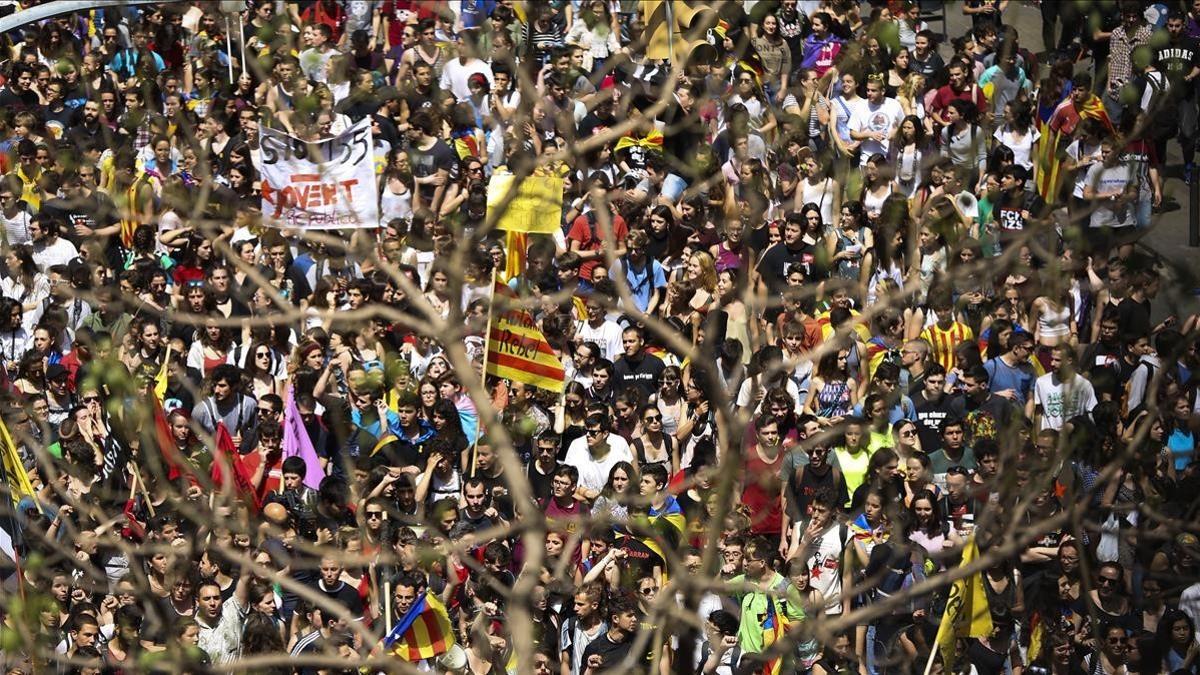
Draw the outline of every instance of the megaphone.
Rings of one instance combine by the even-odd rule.
[[[712,7],[693,4],[686,0],[641,0],[641,9],[646,36],[646,57],[651,60],[666,60],[683,65],[716,62],[717,49],[707,41],[707,31],[718,23],[718,15]]]

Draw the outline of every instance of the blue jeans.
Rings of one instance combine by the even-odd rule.
[[[1139,196],[1135,208],[1135,213],[1136,227],[1141,228],[1146,228],[1150,226],[1151,217],[1153,208],[1153,198],[1152,191],[1144,189],[1139,191]]]

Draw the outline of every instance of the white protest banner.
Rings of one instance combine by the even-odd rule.
[[[282,228],[315,229],[378,227],[378,199],[370,118],[364,118],[347,131],[333,138],[307,142],[273,129],[261,128],[260,159],[264,224]]]

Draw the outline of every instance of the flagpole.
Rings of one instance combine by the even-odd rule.
[[[142,495],[145,500],[147,509],[151,517],[156,517],[156,511],[152,503],[151,497],[141,476],[140,472],[135,463],[130,462],[126,465],[131,472],[134,486],[140,489]]]
[[[930,648],[930,654],[927,660],[923,673],[923,675],[930,675],[931,670],[935,660],[938,650],[936,643]]]
[[[391,574],[387,574],[384,580],[382,601],[383,605],[384,624],[385,630],[390,631],[392,627],[391,586]],[[387,528],[388,522],[388,511],[385,509],[382,515],[385,530]],[[372,572],[377,574],[377,569],[372,566]]]
[[[496,271],[493,264],[491,275],[490,292],[487,315],[487,319],[484,331],[484,351],[481,381],[485,394],[487,390],[487,374],[489,347],[495,297]],[[482,415],[480,415],[476,427],[476,432],[472,444],[470,456],[469,477],[474,478],[476,474],[476,462],[478,441],[481,434]]]

